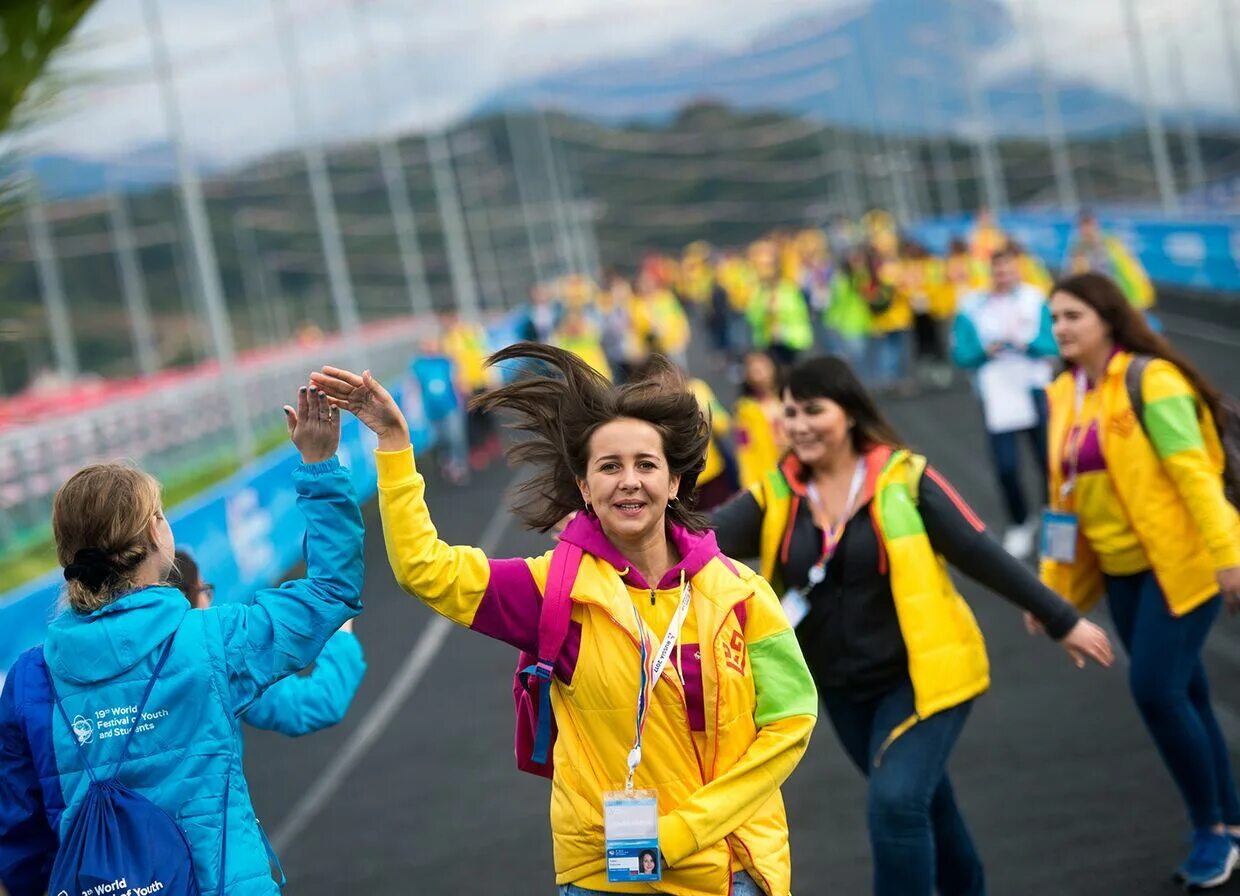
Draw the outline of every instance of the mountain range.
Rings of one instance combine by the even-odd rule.
[[[648,55],[583,64],[505,87],[479,103],[471,115],[485,116],[516,108],[546,107],[608,124],[666,125],[687,105],[711,100],[739,110],[771,110],[825,120],[844,127],[918,134],[945,132],[964,136],[973,117],[959,47],[977,58],[1013,39],[1020,32],[1009,7],[995,0],[958,0],[959,22],[952,16],[949,0],[871,0],[836,11],[793,18],[763,33],[739,50],[723,50],[683,44]],[[125,172],[115,180],[119,185],[140,188],[171,180],[174,170],[168,145],[146,146],[119,160],[97,160],[75,156],[40,156],[34,167],[49,196],[70,197],[96,193],[106,187],[106,172],[118,166]],[[1133,130],[1142,126],[1142,109],[1126,97],[1079,81],[1056,84],[1064,127],[1071,137],[1088,137]],[[988,85],[984,95],[992,131],[1000,136],[1035,137],[1042,133],[1044,114],[1038,74],[1031,70],[1017,70]],[[1201,129],[1236,124],[1204,112],[1187,110]]]

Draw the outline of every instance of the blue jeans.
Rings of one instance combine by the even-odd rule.
[[[839,355],[848,361],[854,372],[863,383],[868,383],[871,378],[870,366],[867,348],[867,341],[865,336],[845,336],[832,329],[828,329],[826,344],[829,352]]]
[[[469,449],[467,419],[467,413],[463,407],[445,417],[432,423],[440,459],[441,465],[455,467],[462,471],[468,471],[468,455]]]
[[[885,333],[876,334],[871,337],[871,347],[873,354],[871,369],[877,386],[892,386],[904,379],[908,374],[910,343],[910,330],[897,330]]]
[[[1219,612],[1222,601],[1218,596],[1181,617],[1172,616],[1153,572],[1106,577],[1107,602],[1120,639],[1130,659],[1129,684],[1136,706],[1183,798],[1194,828],[1240,824],[1240,800],[1230,764],[1229,751],[1211,707],[1208,681],[1200,654],[1210,629]]]
[[[880,758],[876,754],[892,731],[915,712],[912,684],[906,684],[866,701],[854,701],[843,691],[821,690],[820,694],[832,724],[847,754],[869,780],[867,815],[874,863],[874,896],[931,896],[937,891],[942,896],[982,896],[985,892],[983,868],[965,821],[959,812],[946,770],[947,761],[971,709],[971,701],[940,712],[916,724],[890,744]]]
[[[1039,505],[1046,501],[1047,453],[1047,402],[1045,390],[1037,389],[1034,394],[1034,400],[1038,413],[1038,421],[1033,428],[1002,433],[989,433],[994,466],[1009,517],[1014,525],[1023,525],[1029,517],[1029,511],[1021,482],[1019,462],[1019,440],[1023,436],[1029,440],[1036,459],[1042,485]]]
[[[730,896],[764,896],[763,892],[747,873],[739,872],[733,875]],[[611,896],[611,894],[600,891],[581,888],[573,884],[561,885],[558,889],[559,896]],[[729,896],[729,894],[720,894],[720,896]]]

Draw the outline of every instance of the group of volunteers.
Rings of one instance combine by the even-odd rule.
[[[148,891],[158,873],[161,893],[276,894],[271,858],[242,773],[239,720],[296,734],[331,723],[356,689],[364,665],[348,626],[362,606],[362,518],[336,452],[342,410],[352,413],[377,439],[378,502],[389,563],[400,587],[452,621],[507,644],[523,655],[515,681],[517,765],[549,777],[555,882],[562,896],[657,892],[685,896],[788,896],[792,888],[789,824],[780,789],[806,751],[821,706],[847,756],[868,780],[866,813],[878,896],[976,896],[986,891],[983,866],[946,769],[973,704],[991,685],[984,635],[948,571],[952,566],[1023,610],[1029,630],[1056,639],[1076,665],[1113,663],[1108,635],[1082,615],[1104,596],[1130,663],[1132,697],[1188,809],[1193,845],[1177,876],[1194,888],[1225,883],[1239,858],[1240,802],[1199,654],[1223,602],[1240,603],[1240,515],[1220,428],[1229,413],[1224,397],[1149,326],[1113,271],[1072,273],[1046,291],[1027,274],[1030,261],[983,219],[968,258],[969,290],[930,302],[929,252],[899,240],[883,215],[868,217],[869,234],[834,267],[821,233],[763,239],[744,255],[693,244],[677,264],[652,256],[632,285],[615,275],[600,290],[581,277],[533,289],[517,342],[485,358],[468,332],[470,413],[501,416],[516,429],[508,460],[529,469],[511,508],[530,530],[558,534],[541,557],[501,558],[439,539],[401,408],[372,374],[328,366],[310,374],[286,420],[302,460],[292,477],[306,523],[305,578],[212,606],[188,557],[179,561],[155,480],[130,465],[94,465],[72,476],[57,493],[52,520],[68,605],[8,674],[0,702],[0,882],[12,894]],[[866,386],[887,384],[920,313],[927,346],[942,346],[948,325],[957,362],[974,370],[983,404],[1020,395],[1035,406],[985,410],[996,458],[1026,429],[1048,459],[1041,578],[1003,547],[937,468],[903,441]],[[695,302],[743,385],[733,414],[685,371]],[[1091,236],[1083,264],[1103,265],[1106,244]]]

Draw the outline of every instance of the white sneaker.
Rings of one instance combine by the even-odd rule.
[[[1003,538],[1003,547],[1010,554],[1020,559],[1027,559],[1033,553],[1036,530],[1036,526],[1031,520],[1021,525],[1009,527],[1006,531]]]

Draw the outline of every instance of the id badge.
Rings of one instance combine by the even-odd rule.
[[[1043,516],[1041,552],[1044,557],[1055,561],[1069,564],[1074,563],[1077,543],[1078,523],[1076,514],[1050,510],[1046,510]]]
[[[785,593],[780,602],[791,627],[795,628],[809,613],[810,605],[808,600],[800,589],[790,588]]]
[[[609,883],[661,881],[661,860],[658,837],[658,807],[656,791],[649,789],[609,791],[603,794],[607,879]]]

